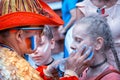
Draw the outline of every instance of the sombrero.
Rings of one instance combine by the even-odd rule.
[[[1,9],[0,24],[0,30],[8,29],[9,28],[13,28],[19,26],[37,25],[59,25],[63,24],[63,20],[50,8],[47,4],[40,0],[1,0],[1,6],[0,4]]]

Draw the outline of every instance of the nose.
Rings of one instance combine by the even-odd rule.
[[[76,50],[76,48],[74,43],[73,41],[70,47],[72,50]]]

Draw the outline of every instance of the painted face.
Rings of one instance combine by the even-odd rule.
[[[49,39],[45,36],[42,36],[41,38],[41,42],[39,43],[39,47],[37,49],[35,53],[30,54],[30,58],[31,56],[32,58],[35,62],[37,65],[41,65],[48,64],[51,58],[51,47],[52,45],[50,40],[47,40]]]
[[[40,36],[40,34],[43,32],[36,30],[25,30],[27,31],[23,33],[25,33],[24,37],[25,45],[23,47],[25,51],[25,52],[30,53],[32,53],[36,48],[37,50],[37,45],[38,47],[37,43],[39,43],[41,39]],[[34,43],[34,44],[33,45],[33,43]],[[25,50],[25,48],[26,48],[26,49]]]
[[[87,33],[86,29],[88,25],[84,24],[78,24],[80,25],[75,25],[74,29],[73,27],[73,32],[72,37],[73,35],[73,41],[71,45],[71,48],[74,50],[79,50],[79,47],[80,49],[83,45],[92,46],[93,44],[93,42]],[[82,54],[81,53],[81,55],[82,55]]]

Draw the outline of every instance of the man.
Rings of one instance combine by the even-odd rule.
[[[40,41],[41,39],[42,30],[45,24],[54,25],[58,25],[63,24],[63,21],[48,7],[45,3],[40,0],[23,0],[25,1],[19,0],[1,0],[0,7],[1,7],[0,26],[0,71],[1,69],[0,75],[0,79],[3,80],[45,80],[44,77],[45,76],[49,76],[54,78],[55,77],[50,75],[52,75],[53,67],[56,65],[52,65],[47,68],[44,72],[43,74],[44,76],[40,76],[38,71],[34,70],[24,58],[24,54],[27,53],[33,53],[36,49],[38,45],[37,45]],[[79,52],[76,54],[73,57],[73,55],[68,59],[67,59],[65,72],[64,77],[60,80],[66,80],[66,79],[70,80],[70,79],[74,80],[78,80],[77,76],[77,72],[76,66],[78,65],[84,65],[83,61],[89,54],[91,50],[86,54],[81,57],[79,57]],[[85,48],[80,50],[80,52],[81,54],[83,49],[84,50]],[[33,44],[33,43],[36,44],[36,48]],[[76,58],[77,60],[78,61],[74,62]],[[68,64],[70,63],[74,63],[74,67],[73,64]]]

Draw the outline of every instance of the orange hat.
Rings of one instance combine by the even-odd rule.
[[[0,8],[1,12],[0,13],[1,13],[0,20],[0,30],[9,29],[7,28],[12,28],[20,26],[23,26],[36,25],[34,26],[39,25],[59,25],[63,24],[63,20],[50,8],[47,4],[40,0],[1,0],[0,6],[1,10]]]

